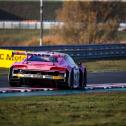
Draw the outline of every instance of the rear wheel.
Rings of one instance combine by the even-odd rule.
[[[74,67],[71,71],[71,72],[70,76],[71,74],[70,79],[70,84],[69,84],[71,89],[75,88],[79,88],[79,70],[78,69],[74,69]]]
[[[70,83],[69,81],[70,84],[69,85],[70,89],[73,89],[74,77],[74,70],[72,68],[70,75]]]
[[[82,88],[83,88],[83,73],[81,69],[79,69],[79,87]]]
[[[87,71],[85,67],[84,72],[84,82],[83,83],[84,87],[86,87],[87,81]]]
[[[79,70],[80,72],[79,87],[82,88],[86,87],[87,81],[87,73],[86,68],[84,68],[84,72],[83,73],[81,69]]]
[[[69,82],[69,78],[70,74],[68,70],[66,70],[66,74],[65,81],[63,88],[68,89],[69,89],[71,84]]]

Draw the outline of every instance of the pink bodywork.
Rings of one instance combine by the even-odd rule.
[[[33,61],[29,61],[27,62],[26,58],[25,60],[21,62],[17,62],[12,65],[14,69],[15,67],[17,69],[18,68],[26,70],[30,70],[45,71],[51,71],[49,72],[57,71],[61,72],[61,73],[66,71],[68,68],[66,66],[68,65],[62,66],[64,65],[60,65],[63,59],[61,55],[53,55],[58,58],[58,62],[54,63],[50,62],[43,62]]]

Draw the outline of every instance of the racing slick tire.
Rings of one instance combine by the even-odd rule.
[[[73,89],[73,84],[74,80],[73,82],[74,78],[74,70],[72,68],[70,75],[70,85],[69,83],[70,87],[69,85],[70,89]]]
[[[87,81],[87,72],[86,68],[84,68],[84,72],[83,73],[81,69],[79,69],[80,74],[79,77],[80,77],[79,80],[79,87],[82,88],[86,87]]]
[[[74,74],[74,69],[73,67],[71,71],[70,82],[70,89],[77,88],[79,88],[79,82],[78,82],[78,86],[76,87],[74,87],[75,79],[75,74],[74,76],[75,72]],[[78,77],[79,80],[78,81],[80,80]],[[79,74],[78,75],[79,77]]]
[[[87,69],[85,67],[84,71],[84,75],[83,79],[84,77],[83,86],[86,87],[87,83]]]

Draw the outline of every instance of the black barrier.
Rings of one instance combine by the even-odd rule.
[[[113,59],[122,58],[126,58],[126,44],[100,44],[98,45],[63,45],[47,46],[12,46],[0,47],[0,49],[5,49],[18,50],[35,51],[54,51],[66,53],[70,55],[76,60],[80,60],[97,59]]]

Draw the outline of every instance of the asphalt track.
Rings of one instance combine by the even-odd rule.
[[[18,91],[15,94],[11,89],[11,92],[4,93],[4,86],[10,89],[8,82],[7,75],[8,77],[8,70],[6,69],[0,69],[0,88],[2,88],[3,92],[3,93],[0,93],[0,97],[4,97],[19,96],[34,96],[43,95],[41,96],[50,95],[63,95],[74,94],[83,93],[98,92],[115,91],[126,91],[126,72],[104,72],[88,73],[88,82],[87,87],[86,89],[78,90],[58,90],[52,91],[53,90],[46,91],[49,89],[45,90],[41,89],[36,89],[29,91],[29,89],[25,90],[24,89],[20,89],[19,88],[20,92],[16,89],[14,89]],[[119,87],[117,86],[120,85]],[[123,85],[124,83],[124,87]]]
[[[122,71],[118,72],[102,72],[88,73],[87,78],[88,76],[88,84],[98,84],[113,83],[126,83],[126,70],[125,72],[121,72]],[[9,87],[8,78],[8,69],[0,69],[0,87]]]

